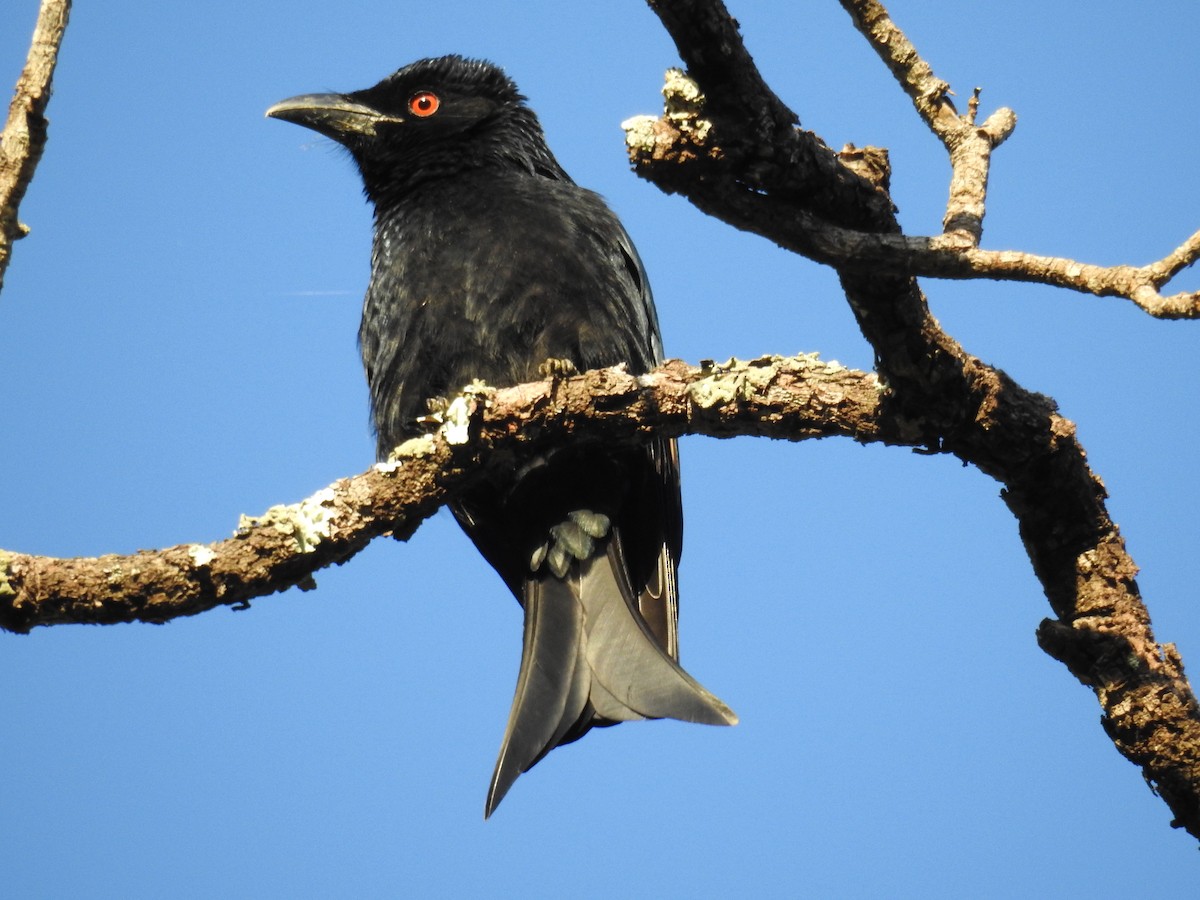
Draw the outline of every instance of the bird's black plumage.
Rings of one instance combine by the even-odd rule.
[[[581,370],[623,363],[642,373],[662,359],[658,325],[644,270],[627,233],[599,196],[574,184],[546,146],[539,123],[510,79],[491,63],[451,56],[412,63],[370,89],[344,94],[305,95],[278,103],[267,114],[315,129],[347,147],[357,164],[376,214],[371,273],[359,336],[370,392],[379,457],[426,429],[416,421],[427,411],[426,400],[456,393],[476,378],[498,386],[537,380],[546,360],[564,360]],[[660,439],[640,448],[581,440],[520,462],[456,499],[455,517],[525,609],[525,636],[516,694],[486,805],[489,816],[518,775],[555,747],[581,736],[592,727],[631,719],[668,717],[712,724],[733,724],[733,713],[678,666],[675,575],[683,536],[675,442]]]

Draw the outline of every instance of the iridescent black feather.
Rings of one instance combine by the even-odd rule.
[[[547,359],[570,361],[579,371],[622,363],[640,374],[662,360],[657,319],[644,270],[627,233],[599,196],[574,184],[547,147],[537,118],[507,75],[490,63],[451,56],[412,63],[370,89],[343,95],[307,95],[279,103],[268,114],[316,129],[342,143],[355,159],[376,212],[371,276],[359,336],[381,459],[406,438],[425,431],[417,422],[430,398],[452,395],[476,378],[497,386],[533,381]],[[634,719],[667,717],[712,724],[733,724],[735,715],[678,666],[676,571],[683,538],[676,443],[659,439],[639,448],[581,440],[530,459],[458,498],[452,508],[459,522],[525,609],[525,638],[516,694],[485,809],[488,816],[518,776],[556,746],[577,739],[593,727]]]

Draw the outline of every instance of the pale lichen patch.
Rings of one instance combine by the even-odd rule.
[[[664,119],[646,115],[633,116],[621,123],[627,147],[636,153],[651,156],[662,141],[664,151],[670,146],[674,138],[671,132],[686,134],[697,145],[703,145],[707,139],[713,124],[702,116],[705,98],[697,83],[679,68],[672,68],[666,72],[662,93],[664,97]]]
[[[731,402],[750,399],[763,394],[770,386],[776,376],[776,366],[786,361],[776,356],[765,356],[747,362],[732,358],[724,363],[718,364],[706,360],[702,370],[707,373],[705,377],[691,384],[688,389],[689,398],[698,407],[708,409]]]
[[[656,117],[648,115],[638,115],[622,121],[619,125],[625,133],[625,140],[627,147],[632,150],[648,154],[653,151],[657,137],[655,126],[658,121]]]
[[[216,553],[208,545],[194,544],[190,544],[187,549],[190,556],[197,567],[203,568],[209,566],[216,557]]]
[[[682,130],[691,130],[700,140],[706,136],[711,123],[700,118],[705,102],[705,97],[697,82],[679,68],[670,68],[665,74],[663,92],[666,117]]]
[[[448,404],[443,414],[443,420],[441,430],[447,442],[453,446],[466,444],[470,438],[470,426],[475,405],[473,399],[461,394]]]
[[[436,445],[432,434],[428,434],[406,440],[396,447],[389,456],[388,463],[399,467],[405,458],[419,458],[433,455],[436,450]]]
[[[282,534],[291,536],[295,541],[297,550],[302,553],[311,552],[321,541],[330,537],[336,496],[332,489],[326,488],[297,504],[273,506],[261,516],[242,516],[239,521],[238,532],[243,533],[253,527],[267,524]]]
[[[9,575],[13,560],[12,555],[4,551],[0,551],[0,597],[12,597],[16,595],[16,591],[12,586],[9,579]]]

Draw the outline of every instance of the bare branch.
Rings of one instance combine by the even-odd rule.
[[[1169,803],[1178,825],[1200,837],[1200,711],[1173,645],[1158,645],[1135,581],[1136,568],[1105,506],[1106,494],[1068,422],[1049,398],[1027,391],[965,351],[934,321],[913,276],[1002,278],[1046,283],[1100,295],[1125,296],[1160,318],[1200,317],[1200,294],[1159,295],[1160,288],[1200,256],[1200,231],[1155,264],[1106,268],[1024,253],[979,250],[991,152],[1013,131],[1016,115],[1002,108],[977,126],[978,91],[961,117],[948,99],[949,90],[875,0],[842,0],[950,154],[953,170],[943,235],[913,238],[901,234],[889,196],[887,155],[876,147],[835,153],[809,131],[763,81],[720,0],[648,0],[676,41],[693,80],[676,79],[676,97],[690,96],[662,119],[631,123],[630,148],[638,172],[667,190],[683,193],[704,211],[836,267],[861,330],[879,359],[879,377],[804,357],[690,367],[676,361],[640,378],[616,368],[503,390],[473,388],[462,397],[461,414],[436,434],[404,444],[394,461],[340,481],[302,501],[243,521],[231,539],[121,556],[63,560],[0,551],[0,627],[16,632],[57,623],[158,622],[224,605],[239,605],[291,586],[311,587],[314,571],[346,560],[381,533],[404,539],[434,510],[515,451],[574,436],[619,441],[655,434],[760,435],[795,440],[836,435],[954,454],[999,481],[1056,619],[1042,622],[1038,643],[1096,693],[1110,738]],[[50,82],[70,7],[69,0],[43,0],[27,66],[19,79],[0,148],[0,284],[20,228],[16,212],[44,147]]]
[[[737,199],[743,215],[760,221],[758,232],[809,257],[834,266],[870,265],[897,274],[958,280],[978,278],[1044,284],[1102,297],[1120,297],[1129,300],[1154,317],[1164,319],[1200,319],[1200,291],[1163,295],[1158,288],[1185,267],[1192,264],[1200,251],[1200,231],[1160,261],[1141,266],[1119,265],[1109,267],[1012,250],[991,250],[964,246],[952,235],[917,237],[895,234],[871,234],[839,228],[807,215],[784,216],[763,198],[750,196]]]
[[[961,128],[947,141],[952,171],[947,209],[943,220],[944,234],[960,236],[972,246],[978,246],[982,237],[991,154],[1011,133],[1016,124],[1016,115],[1010,109],[1002,108],[991,115],[982,126],[973,126],[967,119],[973,119],[974,110],[960,122]]]
[[[683,193],[704,211],[742,229],[757,233],[792,251],[837,268],[866,267],[895,275],[961,279],[981,278],[1045,284],[1099,296],[1115,296],[1131,300],[1151,315],[1165,319],[1200,318],[1200,292],[1163,296],[1158,289],[1200,256],[1200,231],[1161,260],[1139,267],[1124,265],[1106,267],[1018,251],[978,249],[958,231],[936,236],[908,236],[886,223],[871,232],[837,224],[794,202],[788,192],[751,190],[722,147],[723,134],[695,98],[704,96],[700,87],[673,69],[664,87],[665,113],[661,119],[641,115],[624,122],[628,152],[637,173],[667,191]],[[849,148],[838,154],[841,164],[869,178],[881,191],[887,188],[886,154],[876,148]],[[872,176],[862,159],[867,152],[885,164]],[[966,209],[973,208],[974,188],[965,188],[959,198]],[[979,142],[969,142],[971,149],[964,159],[980,150]],[[976,211],[982,216],[982,194]],[[703,184],[697,172],[703,167]]]
[[[1039,282],[1102,296],[1119,296],[1129,299],[1155,318],[1200,318],[1200,292],[1160,295],[1160,287],[1200,256],[1200,231],[1165,259],[1142,267],[1120,266],[1106,268],[1058,258],[1008,251],[979,251],[991,154],[1011,133],[1016,124],[1016,114],[1006,107],[996,111],[980,126],[975,126],[980,88],[974,89],[966,116],[958,115],[949,97],[953,92],[949,84],[938,78],[878,0],[841,0],[843,7],[912,100],[917,112],[948,150],[952,168],[950,194],[943,223],[944,238],[905,237],[883,241],[891,245],[866,254],[870,262],[889,263],[886,257],[899,252],[907,263],[898,269],[912,275],[956,278],[979,277]],[[854,243],[843,238],[842,245]]]
[[[882,4],[873,0],[841,0],[842,6],[850,15],[857,29],[862,33],[908,95],[920,116],[937,136],[949,145],[950,137],[961,129],[961,121],[950,96],[953,92],[950,84],[937,77],[930,66],[920,55],[910,40],[895,24]]]
[[[261,516],[243,519],[233,537],[210,544],[185,544],[161,550],[83,559],[59,559],[0,551],[0,628],[24,633],[39,625],[74,623],[161,622],[225,605],[246,605],[250,600],[294,586],[311,587],[314,572],[348,559],[382,533],[405,539],[459,489],[481,475],[489,459],[502,466],[516,445],[560,441],[577,431],[609,440],[635,440],[647,434],[760,435],[793,440],[836,435],[910,446],[928,438],[915,425],[889,413],[876,376],[804,356],[691,367],[675,360],[648,375],[634,378],[618,366],[572,378],[499,390],[470,387],[459,405],[465,417],[447,424],[435,435],[403,444],[395,461],[339,481],[296,504],[274,507]]]
[[[703,106],[706,118],[719,123],[720,141],[705,148],[737,168],[743,190],[777,190],[803,198],[816,215],[828,216],[843,226],[863,228],[890,213],[891,201],[874,183],[849,166],[815,134],[797,127],[796,116],[765,83],[744,45],[737,24],[722,3],[711,0],[647,0],[672,37],[691,77],[704,88],[696,103]]]
[[[1150,273],[1150,281],[1156,288],[1160,288],[1167,283],[1181,271],[1195,263],[1200,257],[1200,230],[1193,234],[1177,248],[1161,260],[1144,268]],[[1200,301],[1200,293],[1191,294],[1193,304]],[[1181,297],[1186,295],[1176,295]]]
[[[714,115],[701,101],[682,113],[667,100],[668,115],[656,120],[644,117],[627,122],[627,142],[636,171],[665,190],[683,194],[702,211],[835,267],[863,335],[872,346],[895,411],[939,436],[936,449],[952,453],[1005,484],[1004,500],[1017,518],[1024,545],[1057,619],[1045,622],[1038,633],[1042,646],[1096,692],[1108,735],[1173,809],[1176,824],[1200,838],[1200,711],[1173,647],[1157,645],[1134,579],[1136,568],[1106,507],[1104,486],[1091,471],[1071,425],[1050,399],[1028,391],[968,353],[938,325],[912,275],[938,266],[943,277],[1003,277],[1050,283],[1098,293],[1135,293],[1139,302],[1191,259],[1200,238],[1194,237],[1161,262],[1145,269],[1085,267],[1068,261],[979,251],[957,232],[930,239],[901,236],[891,203],[864,202],[863,195],[840,189],[850,168],[887,201],[887,181],[882,150],[871,154],[877,165],[864,167],[860,150],[826,169],[828,184],[822,189],[819,168],[808,172],[807,192],[790,190],[788,175],[755,165],[756,160],[786,158],[795,135],[775,135],[771,146],[727,152],[740,129],[758,133],[731,108]],[[730,34],[691,28],[688,21],[720,20],[728,15],[719,0],[650,0],[686,60],[725,56],[732,67],[754,65],[746,52],[729,54]],[[915,85],[914,100],[945,131],[945,115],[933,105],[940,96],[931,72],[919,68],[914,52],[897,65]],[[1004,115],[985,122],[991,142],[1011,131],[1011,121]],[[693,69],[694,96],[702,98],[721,88]],[[849,9],[886,15],[879,4],[846,2]],[[971,113],[954,128],[982,132]],[[753,83],[750,74],[724,71],[723,77]],[[978,186],[981,205],[983,181],[967,172]],[[1160,314],[1180,313],[1168,302]]]
[[[959,115],[949,97],[953,92],[949,84],[938,78],[907,37],[894,23],[881,3],[876,0],[840,0],[859,31],[865,36],[911,99],[918,113],[947,149],[952,167],[949,197],[943,223],[944,234],[956,236],[960,247],[978,247],[982,233],[991,152],[1009,136],[1016,124],[1016,115],[1008,108],[997,110],[980,126],[975,125],[980,88],[973,92],[966,115]]]
[[[44,149],[48,124],[44,116],[51,92],[51,83],[59,48],[67,23],[71,5],[70,0],[42,0],[26,64],[18,79],[5,126],[0,136],[0,290],[11,255],[12,244],[27,232],[18,219],[19,207]]]

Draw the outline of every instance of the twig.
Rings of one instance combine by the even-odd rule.
[[[1038,282],[1101,296],[1122,296],[1159,319],[1200,318],[1200,292],[1185,292],[1163,297],[1159,289],[1177,273],[1200,258],[1200,231],[1161,261],[1140,267],[1125,266],[1101,267],[1064,259],[1010,251],[977,250],[981,238],[991,154],[1012,132],[1016,124],[1016,113],[1004,107],[994,112],[980,127],[975,124],[980,88],[973,90],[965,117],[958,115],[950,99],[951,86],[937,77],[878,0],[841,0],[843,6],[911,99],[919,115],[946,147],[953,167],[942,238],[883,236],[870,250],[871,238],[860,241],[844,235],[829,242],[846,246],[856,243],[865,252],[863,260],[892,266],[901,261],[899,269],[912,275],[955,278],[979,277]]]
[[[966,115],[959,115],[950,99],[951,86],[936,76],[908,38],[895,24],[882,4],[876,0],[840,0],[859,31],[865,36],[911,99],[918,113],[947,149],[952,167],[949,197],[943,223],[944,234],[955,236],[960,247],[976,247],[981,241],[991,152],[1011,134],[1016,124],[1016,114],[1008,108],[997,109],[981,126],[976,125],[979,87],[973,92]]]
[[[59,48],[68,20],[71,4],[70,0],[42,0],[25,66],[18,79],[5,126],[0,136],[0,290],[11,255],[12,244],[27,232],[18,219],[19,206],[30,183],[45,146],[48,124],[44,115],[51,93],[51,83]]]
[[[909,39],[895,24],[882,4],[873,0],[841,0],[844,9],[849,13],[858,29],[867,39],[911,99],[918,113],[936,135],[946,143],[961,127],[961,120],[950,97],[953,93],[950,84],[937,77]]]

